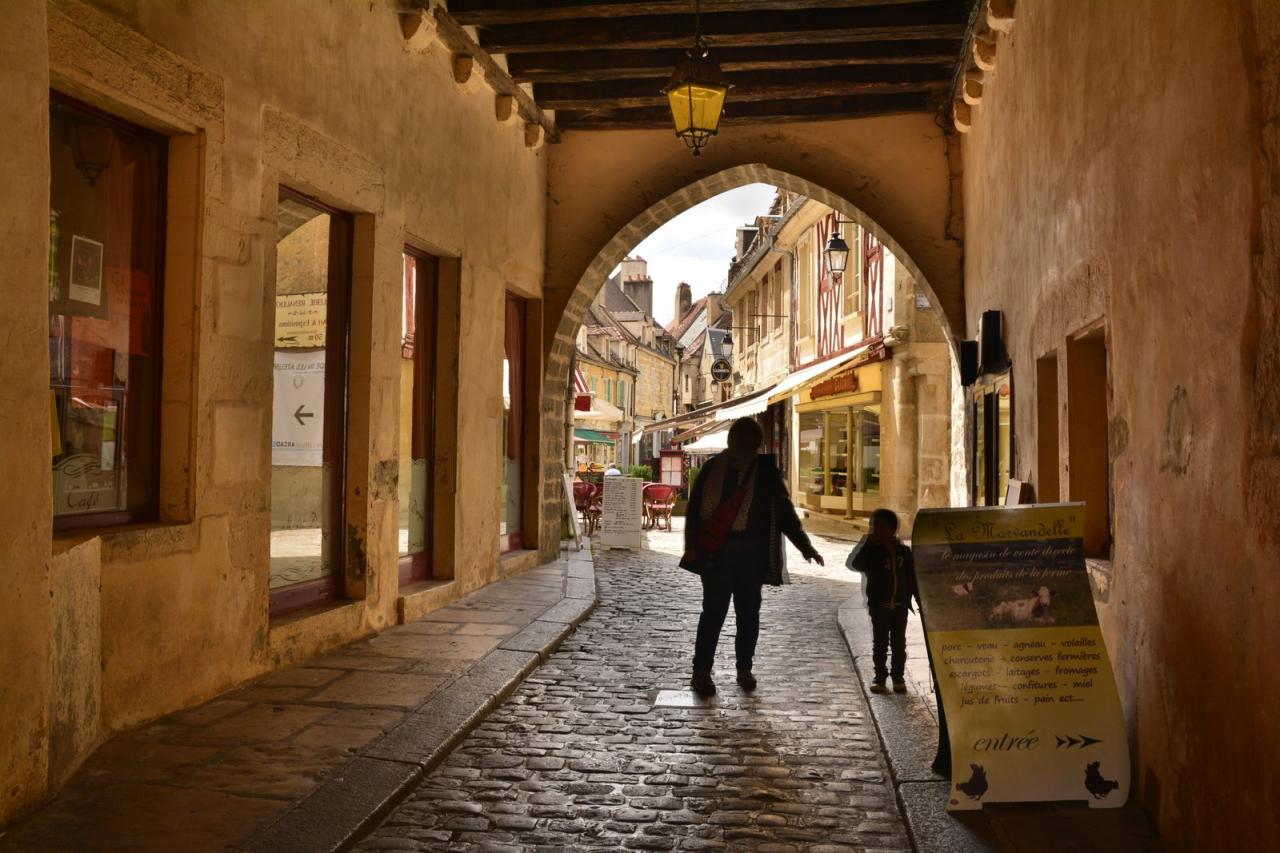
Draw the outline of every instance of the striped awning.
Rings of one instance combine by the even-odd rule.
[[[573,372],[573,376],[575,397],[575,410],[587,412],[591,410],[591,393],[589,385],[581,370],[575,367]]]

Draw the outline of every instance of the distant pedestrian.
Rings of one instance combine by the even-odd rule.
[[[603,473],[604,476],[621,476],[622,472],[611,462]]]
[[[905,693],[906,627],[913,600],[919,601],[912,551],[898,537],[899,519],[891,510],[879,508],[870,515],[870,531],[852,551],[846,563],[848,567],[865,575],[864,590],[872,627],[874,676],[870,692],[880,694],[887,693],[886,680],[892,676],[894,693]],[[890,647],[892,651],[891,666],[886,665]]]
[[[780,585],[784,582],[782,535],[790,539],[808,562],[824,563],[803,529],[772,456],[759,455],[764,433],[755,421],[747,417],[734,422],[729,431],[727,449],[706,462],[694,483],[687,510],[685,533],[685,553],[679,565],[701,576],[704,600],[697,630],[691,687],[700,695],[713,695],[717,690],[711,674],[719,636],[732,600],[738,624],[735,645],[738,684],[746,691],[754,690],[758,684],[751,671],[758,638],[763,584]]]

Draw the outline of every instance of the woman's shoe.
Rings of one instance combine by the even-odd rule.
[[[715,695],[717,691],[716,685],[712,679],[710,671],[695,671],[692,676],[691,681],[691,686],[694,692],[701,696],[707,697]]]
[[[751,692],[755,690],[757,686],[757,681],[750,670],[738,670],[737,677],[737,682],[742,689],[747,692]]]

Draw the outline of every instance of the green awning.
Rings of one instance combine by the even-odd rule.
[[[615,440],[604,433],[599,431],[583,428],[575,428],[574,431],[575,440],[587,443],[614,444]]]

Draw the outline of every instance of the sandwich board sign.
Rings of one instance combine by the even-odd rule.
[[[635,550],[641,549],[642,493],[643,481],[639,478],[606,475],[603,479],[603,490],[599,539],[601,546],[605,548],[625,548]]]
[[[569,528],[572,536],[579,550],[583,548],[583,536],[580,525],[573,485],[573,474],[566,472],[563,476],[565,495],[567,500]]]
[[[1130,789],[1130,762],[1123,716],[1114,677],[1099,625],[1083,555],[1084,503],[952,509],[922,509],[911,533],[925,629],[941,694],[951,746],[953,775],[949,810],[974,810],[989,802],[1085,800],[1092,808],[1123,807]]]

